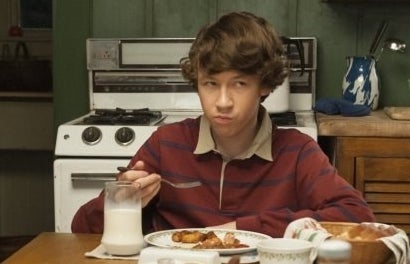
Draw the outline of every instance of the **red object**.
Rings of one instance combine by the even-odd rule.
[[[282,237],[289,222],[304,217],[313,217],[326,221],[325,219],[336,219],[347,222],[364,222],[375,221],[374,215],[363,199],[362,194],[346,182],[329,162],[327,157],[313,139],[293,129],[284,129],[272,128],[270,147],[273,162],[254,154],[243,160],[233,159],[224,166],[222,156],[212,149],[214,145],[211,138],[209,125],[202,125],[200,118],[186,120],[165,126],[160,126],[137,152],[130,162],[130,168],[139,160],[143,160],[146,171],[163,172],[163,176],[186,180],[197,179],[205,183],[200,187],[183,190],[161,186],[158,196],[143,209],[143,222],[151,225],[143,226],[145,232],[176,228],[214,226],[236,220],[237,229],[259,232],[275,237]],[[76,233],[101,232],[103,228],[104,194],[83,205],[77,212],[72,221],[72,231]],[[200,125],[209,133],[198,143]],[[197,144],[201,146],[199,153],[193,153]],[[221,180],[223,180],[223,189],[219,190]],[[261,144],[270,144],[266,141]]]
[[[11,37],[22,37],[23,35],[23,31],[21,27],[19,26],[10,26],[10,27],[8,31],[8,35]]]

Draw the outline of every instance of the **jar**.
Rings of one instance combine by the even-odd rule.
[[[369,106],[372,110],[376,110],[378,108],[379,94],[379,80],[378,75],[376,69],[376,62],[374,58],[370,56],[347,56],[347,71],[344,77],[343,82],[343,98],[348,101],[354,104]]]
[[[336,239],[330,239],[324,241],[318,248],[317,264],[349,264],[351,255],[351,244],[347,241]]]

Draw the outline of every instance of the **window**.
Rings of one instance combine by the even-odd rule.
[[[4,15],[8,17],[8,26],[6,30],[15,27],[21,28],[24,36],[24,40],[28,41],[32,40],[36,41],[41,40],[51,40],[52,18],[52,0],[7,0],[0,5],[0,9],[3,6],[8,12]]]
[[[33,29],[48,29],[52,28],[52,0],[19,0],[20,18],[20,25],[22,28]]]

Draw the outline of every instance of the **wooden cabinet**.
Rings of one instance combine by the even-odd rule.
[[[378,222],[394,225],[406,231],[410,237],[410,121],[390,119],[383,110],[372,112],[369,116],[359,117],[345,117],[338,115],[328,115],[317,113],[316,118],[318,127],[319,143],[323,149],[329,156],[339,173],[343,177],[357,189],[362,192],[364,197],[375,214]]]
[[[410,138],[367,137],[359,137],[339,136],[334,138],[334,163],[340,174],[344,177],[356,188],[361,191],[375,214],[378,222],[392,224],[404,230],[410,235]]]

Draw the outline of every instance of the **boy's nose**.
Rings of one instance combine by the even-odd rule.
[[[233,100],[232,102],[231,96],[228,89],[225,87],[221,87],[219,95],[217,99],[217,106],[222,107],[228,107],[232,106]]]

